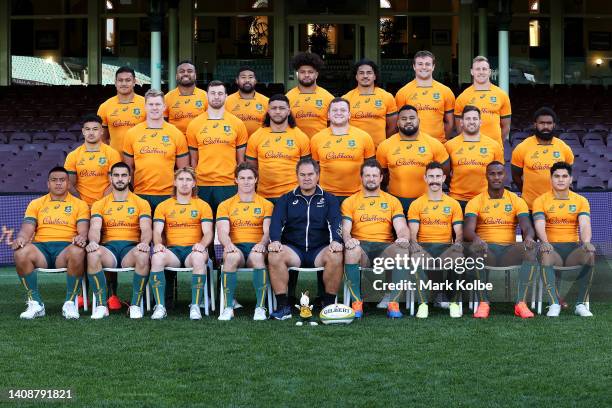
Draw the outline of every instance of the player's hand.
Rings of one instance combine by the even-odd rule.
[[[72,243],[73,244],[82,248],[85,248],[87,244],[87,239],[84,237],[80,235],[78,235],[74,237]]]
[[[283,245],[278,241],[272,241],[268,246],[268,251],[271,252],[281,252],[282,250]]]
[[[528,237],[523,241],[525,250],[530,251],[534,249],[536,245],[535,239]]]
[[[166,251],[166,247],[162,244],[161,243],[159,244],[155,244],[153,248],[153,253],[163,252]]]
[[[593,244],[589,242],[585,242],[584,244],[583,242],[583,248],[586,252],[591,253],[595,253],[596,249],[594,245]]]
[[[266,245],[261,243],[258,243],[254,245],[251,251],[253,252],[260,253],[265,253],[266,251]]]
[[[410,253],[413,254],[424,252],[422,247],[415,241],[414,241],[410,243],[409,248]]]
[[[451,251],[458,253],[463,253],[463,244],[460,242],[456,242],[451,245]]]
[[[141,242],[136,245],[136,249],[141,252],[149,253],[150,251],[150,244],[142,242]]]
[[[473,243],[471,246],[471,250],[475,253],[480,254],[486,254],[488,247],[487,243],[482,240],[483,239],[477,238]]]
[[[360,246],[360,241],[354,238],[352,238],[345,242],[345,248],[351,250],[359,246]]]
[[[543,253],[549,253],[553,251],[553,247],[550,243],[546,242],[542,242],[540,245],[540,252]]]
[[[91,253],[97,251],[99,248],[99,244],[96,242],[90,242],[85,248],[87,253]]]
[[[343,250],[343,244],[340,243],[336,241],[332,241],[329,246],[330,253],[331,252],[342,252]]]
[[[207,247],[200,243],[193,244],[192,251],[203,253],[206,253],[207,251]]]
[[[239,250],[232,242],[224,247],[224,253],[240,252],[239,251]]]
[[[406,238],[397,238],[395,241],[396,244],[401,248],[408,249],[410,245],[410,240]]]
[[[18,250],[24,247],[26,243],[26,241],[25,239],[21,237],[18,237],[10,243],[11,247],[14,251]]]

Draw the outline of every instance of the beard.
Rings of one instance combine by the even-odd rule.
[[[535,132],[534,132],[537,138],[546,141],[550,141],[553,137],[554,136],[552,131],[548,132],[543,132],[537,129],[535,129]]]
[[[129,187],[129,183],[128,185],[127,183],[123,185],[119,185],[113,184],[113,188],[118,191],[124,191]]]
[[[379,187],[379,186],[369,183],[363,186],[367,191],[371,192],[376,191]]]
[[[463,130],[463,134],[464,133],[471,136],[473,135],[477,135],[479,132],[479,128],[475,128],[472,130],[467,127],[466,126]]]
[[[304,80],[298,79],[299,84],[305,87],[309,87],[315,84],[315,80],[314,79],[308,80]]]
[[[418,133],[419,129],[419,126],[414,126],[416,127],[398,127],[398,130],[404,135],[408,136],[412,136]]]
[[[189,87],[195,85],[195,80],[190,79],[192,78],[187,78],[183,77],[180,80],[180,85],[182,86]]]
[[[282,124],[286,122],[287,122],[288,116],[288,115],[281,119],[275,119],[274,117],[270,116],[270,121],[275,124],[278,125]]]
[[[251,93],[254,89],[254,85],[253,85],[249,83],[246,83],[241,86],[238,86],[239,90],[245,93]]]

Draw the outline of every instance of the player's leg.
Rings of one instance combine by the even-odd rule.
[[[237,279],[236,270],[245,265],[245,259],[243,254],[240,250],[235,252],[224,252],[223,257],[223,272],[221,278],[224,290],[224,302],[225,300],[224,308],[228,308],[233,309],[234,295],[237,283]]]
[[[255,252],[251,250],[247,256],[246,266],[249,268],[253,268],[253,273],[252,282],[256,295],[256,305],[253,320],[266,320],[266,310],[264,305],[266,293],[268,288],[268,284],[265,267],[266,255],[265,253]]]
[[[32,319],[36,317],[41,317],[45,315],[44,305],[38,288],[36,268],[47,268],[48,264],[47,260],[43,252],[34,244],[28,243],[24,247],[19,249],[14,252],[14,257],[17,273],[22,284],[26,291],[27,299],[27,309],[19,316],[23,319]]]
[[[446,274],[447,283],[453,288],[445,291],[448,295],[449,303],[449,315],[453,318],[460,318],[462,315],[462,310],[458,303],[460,292],[457,288],[457,280],[461,274],[456,270],[459,268],[449,269],[445,266],[450,265],[465,265],[464,255],[464,248],[461,246],[454,246],[450,244],[440,243],[436,243],[431,246],[430,251],[432,256],[441,260],[442,269],[439,273],[443,276],[445,272]],[[487,298],[487,293],[485,292],[483,297]],[[488,307],[488,302],[484,304]],[[459,262],[461,260],[461,264]]]
[[[510,246],[498,262],[498,266],[513,266],[520,262],[519,276],[518,281],[517,294],[515,306],[515,315],[524,318],[530,318],[535,315],[530,311],[527,305],[527,294],[529,289],[538,269],[536,248],[528,249],[524,243],[515,243]]]
[[[57,255],[55,264],[59,268],[67,268],[66,281],[66,295],[64,305],[62,309],[63,314],[66,319],[79,319],[78,309],[74,303],[78,293],[82,277],[85,270],[85,265],[86,253],[85,249],[75,245],[71,244],[62,248],[58,245],[55,249]]]
[[[164,250],[153,254],[151,258],[151,270],[149,279],[153,294],[157,305],[161,305],[165,310],[165,300],[166,280],[164,272],[165,268],[169,266],[172,267],[180,267],[181,264],[179,259],[168,247]]]
[[[352,303],[350,304],[355,311],[356,318],[360,318],[363,314],[363,308],[361,290],[361,273],[360,268],[369,266],[369,260],[366,254],[362,249],[361,246],[357,246],[351,249],[345,248],[344,253],[344,278],[349,290]]]
[[[201,315],[200,306],[201,300],[205,298],[204,293],[207,278],[206,275],[207,270],[208,254],[205,252],[191,251],[184,261],[185,266],[192,269],[192,282],[191,286],[192,292],[192,298],[190,306],[190,320],[200,320],[202,316]]]
[[[325,290],[323,297],[323,307],[334,303],[342,280],[343,270],[343,251],[332,252],[329,246],[324,246],[318,250],[314,257],[313,266],[316,267],[324,267],[323,279]]]
[[[566,266],[580,266],[580,271],[576,280],[577,280],[579,287],[575,309],[575,314],[584,317],[591,317],[592,315],[586,304],[589,300],[590,291],[594,274],[595,254],[587,252],[582,246],[573,249],[571,253],[567,257],[565,263]]]
[[[140,308],[140,304],[145,292],[149,277],[150,269],[150,257],[149,252],[140,251],[136,246],[130,248],[126,248],[127,251],[121,260],[121,267],[124,268],[133,267],[134,269],[132,288],[132,295],[130,305],[130,318],[142,318],[142,312]]]
[[[113,268],[117,266],[117,261],[115,256],[111,250],[104,246],[100,246],[97,250],[87,254],[87,273],[90,287],[96,299],[97,305],[100,307],[107,307],[107,284],[105,275],[103,269],[107,267]],[[96,313],[92,310],[92,314]]]
[[[281,252],[270,252],[268,255],[270,280],[277,303],[277,307],[275,312],[271,313],[271,316],[278,320],[282,320],[291,318],[291,309],[288,302],[288,282],[289,278],[288,267],[300,267],[302,260],[298,253],[299,250],[293,248],[287,245],[283,245]]]
[[[427,269],[442,269],[435,267],[431,267],[436,265],[436,261],[441,263],[441,260],[437,260],[430,254],[426,243],[420,243],[419,248],[410,252],[412,265],[416,265],[416,300],[419,305],[417,309],[416,317],[423,319],[428,317],[428,304],[430,293],[429,288],[431,284],[427,273]]]
[[[549,251],[544,251],[541,244],[540,249],[541,277],[544,284],[545,295],[550,301],[549,311],[547,312],[547,316],[552,317],[556,317],[559,315],[561,307],[560,307],[556,282],[556,275],[554,270],[554,266],[563,266],[563,261],[553,244],[553,249]]]
[[[407,281],[410,273],[408,268],[410,255],[408,248],[403,248],[394,243],[387,246],[379,246],[376,252],[380,251],[381,247],[385,249],[378,255],[371,254],[370,257],[380,257],[384,259],[390,258],[395,260],[397,256],[402,260],[399,265],[396,263],[391,271],[391,281],[395,286],[395,288],[389,292],[390,298],[387,308],[387,316],[391,318],[401,318],[402,314],[399,309],[399,300],[402,293],[398,288],[402,281]]]

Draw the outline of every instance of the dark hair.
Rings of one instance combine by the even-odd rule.
[[[435,55],[431,52],[427,50],[421,50],[417,52],[416,52],[413,58],[413,64],[414,66],[414,61],[418,58],[426,58],[428,57],[432,59],[432,62],[435,66]]]
[[[369,167],[375,168],[379,169],[379,171],[382,175],[383,171],[382,167],[380,164],[377,160],[372,158],[364,161],[360,168],[360,175],[363,176],[363,172],[364,168]]]
[[[536,110],[533,117],[535,122],[537,121],[539,117],[544,116],[548,116],[552,117],[554,123],[558,122],[557,121],[557,116],[555,112],[550,108],[545,106],[540,108]]]
[[[369,59],[362,59],[353,65],[353,71],[351,77],[355,78],[360,67],[360,66],[367,65],[371,67],[376,77],[374,81],[375,85],[378,85],[380,76],[380,72],[378,67],[376,63],[373,61]]]
[[[210,82],[207,87],[207,91],[212,87],[223,86],[225,90],[226,94],[227,92],[227,88],[224,82],[218,80],[214,80]]]
[[[104,123],[103,122],[100,116],[96,114],[90,113],[82,116],[81,120],[81,124],[84,126],[85,123],[92,122],[96,122],[102,125]]]
[[[252,71],[256,79],[257,77],[255,69],[250,66],[246,66],[245,64],[245,66],[241,66],[238,70],[236,76],[237,79],[241,73],[245,71]]]
[[[120,168],[124,168],[128,170],[128,174],[132,175],[131,174],[131,169],[128,164],[127,164],[124,162],[118,162],[114,164],[113,164],[110,169],[110,174],[112,174],[115,169]]]
[[[309,52],[302,52],[297,54],[292,58],[291,63],[293,67],[296,71],[300,69],[300,67],[305,66],[311,66],[318,72],[320,72],[324,64],[323,60],[321,58],[318,54]]]
[[[551,176],[553,175],[555,171],[565,169],[568,173],[571,177],[572,173],[572,166],[566,162],[560,161],[555,163],[551,166],[550,171]]]
[[[428,170],[438,169],[443,170],[442,164],[436,161],[432,161],[426,165],[425,172],[430,171]]]
[[[197,71],[197,69],[195,65],[192,60],[188,59],[185,59],[177,63],[176,68],[178,69],[179,66],[185,64],[189,64],[193,66],[195,71]]]
[[[310,157],[304,157],[306,158],[302,158],[297,162],[296,167],[296,174],[300,173],[299,172],[299,168],[304,165],[308,165],[308,164],[312,165],[314,169],[317,174],[320,174],[320,167],[319,163]]]
[[[495,160],[487,164],[486,168],[488,171],[489,167],[496,165],[502,165],[500,166],[504,167],[504,164],[499,161]]]
[[[418,111],[416,107],[412,105],[408,104],[404,105],[398,110],[398,116],[403,111],[408,110],[412,110],[416,112],[418,115]]]
[[[66,174],[67,175],[69,174],[67,170],[62,166],[56,166],[51,169],[50,169],[48,173],[48,177],[50,177],[51,174],[55,172],[61,172]]]
[[[283,94],[275,94],[270,97],[268,101],[268,106],[275,101],[281,101],[285,102],[290,109],[290,102],[288,98]],[[296,122],[291,110],[288,117],[288,124],[290,128],[294,128],[296,126]],[[269,127],[271,122],[270,116],[268,112],[266,112],[263,122],[263,127]]]
[[[335,97],[330,101],[329,105],[328,110],[330,109],[332,104],[337,103],[346,103],[350,112],[350,102],[346,99],[342,97]]]
[[[461,116],[462,119],[466,113],[473,111],[477,112],[480,119],[481,115],[481,112],[479,108],[475,106],[471,105],[466,105],[463,110]]]
[[[116,79],[118,75],[122,73],[127,73],[125,72],[132,74],[132,75],[135,79],[135,71],[131,67],[125,66],[121,66],[123,67],[118,68],[115,75],[115,77]]]
[[[254,176],[258,179],[258,169],[249,162],[245,161],[244,161],[238,165],[235,169],[234,176],[235,174],[235,178],[237,178],[240,172],[245,170],[249,170],[253,172]]]

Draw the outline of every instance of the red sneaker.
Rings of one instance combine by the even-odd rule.
[[[110,310],[120,310],[122,307],[121,301],[118,297],[117,295],[114,295],[109,298],[107,303]]]
[[[78,308],[80,309],[84,307],[84,302],[83,297],[82,295],[78,295],[77,298]]]
[[[480,302],[477,310],[473,317],[476,318],[487,318],[489,317],[490,307],[488,303],[484,302]]]
[[[533,318],[534,314],[530,310],[525,302],[520,302],[516,304],[514,308],[514,312],[515,316],[518,316],[524,319],[529,318]]]
[[[362,318],[363,316],[363,302],[361,301],[353,301],[351,306],[355,313],[355,318]]]

